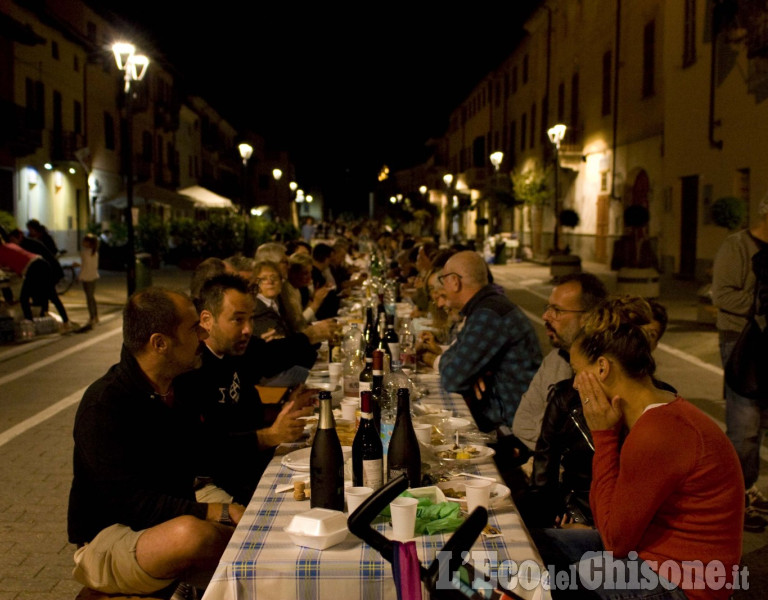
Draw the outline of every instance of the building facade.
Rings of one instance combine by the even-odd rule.
[[[712,223],[711,206],[719,197],[736,196],[747,202],[751,216],[768,187],[768,174],[760,167],[764,154],[768,84],[766,8],[759,3],[734,1],[717,3],[698,0],[676,2],[609,0],[546,0],[524,24],[527,34],[500,66],[484,78],[450,116],[446,134],[437,144],[435,167],[453,178],[450,188],[439,181],[430,185],[430,198],[442,211],[442,239],[482,237],[485,233],[517,233],[536,257],[545,258],[554,249],[555,211],[554,170],[558,166],[557,208],[576,211],[579,225],[560,234],[560,249],[567,247],[587,260],[610,263],[615,241],[628,232],[624,222],[625,209],[638,205],[648,210],[649,221],[642,231],[665,274],[703,279],[727,230]],[[546,183],[546,191],[522,208],[511,209],[502,201],[507,190],[520,199],[520,188],[513,190],[513,180],[525,173]],[[557,153],[546,131],[559,122],[568,127]],[[496,171],[489,155],[503,151],[503,160]]]
[[[126,173],[133,173],[133,222],[138,223],[140,215],[152,215],[163,221],[177,218],[205,218],[208,210],[239,207],[246,193],[249,206],[284,201],[280,212],[290,213],[289,197],[275,197],[273,188],[262,192],[255,168],[243,171],[237,145],[246,138],[258,150],[266,145],[257,134],[241,132],[201,97],[183,98],[178,89],[178,75],[158,51],[141,39],[125,40],[129,26],[97,4],[80,0],[31,2],[23,0],[0,0],[0,114],[3,120],[0,136],[0,210],[11,213],[21,228],[30,219],[37,219],[48,227],[59,246],[75,252],[85,231],[96,224],[108,229],[110,223],[124,222],[127,202]],[[111,48],[118,41],[132,41],[151,61],[145,77],[125,91],[123,73],[118,70]],[[286,174],[294,170],[285,151],[276,160]],[[253,156],[253,164],[265,162],[264,151]]]

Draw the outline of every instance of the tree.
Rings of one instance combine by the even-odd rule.
[[[536,255],[541,253],[541,238],[543,227],[543,205],[551,199],[552,193],[548,183],[552,176],[552,167],[541,168],[537,166],[525,170],[512,172],[513,196],[519,201],[535,210],[536,219],[531,219],[532,241],[533,251]],[[524,226],[521,218],[519,238],[522,245]]]

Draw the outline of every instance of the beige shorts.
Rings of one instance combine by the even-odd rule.
[[[196,501],[200,503],[233,503],[233,496],[232,496],[222,489],[212,484],[208,484],[203,487],[195,491]]]
[[[171,579],[157,579],[146,573],[139,565],[136,558],[136,544],[143,531],[135,531],[124,525],[116,524],[102,530],[91,542],[76,550],[74,557],[75,565],[73,572],[74,580],[89,588],[106,593],[147,594],[167,587],[175,580]]]

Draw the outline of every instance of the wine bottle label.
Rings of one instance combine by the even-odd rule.
[[[376,459],[374,460],[362,460],[362,472],[363,486],[371,487],[375,491],[383,485],[383,459]]]
[[[355,398],[359,397],[360,385],[359,380],[357,376],[350,376],[344,378],[344,396],[350,398]]]
[[[360,392],[367,391],[371,391],[372,389],[372,382],[359,381],[358,385],[359,385],[358,391]]]
[[[390,342],[388,344],[393,360],[394,360],[396,356],[399,360],[400,354],[400,346],[399,342]]]
[[[401,474],[407,476],[407,470],[405,467],[401,468],[389,467],[388,465],[388,482],[396,478]]]

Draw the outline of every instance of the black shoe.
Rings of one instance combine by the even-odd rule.
[[[746,509],[744,521],[744,532],[763,533],[768,525],[768,520],[752,509]]]

